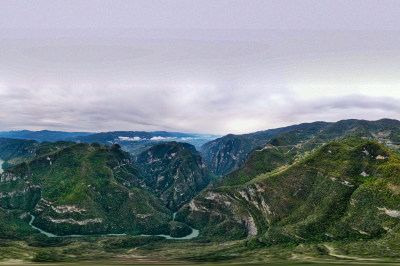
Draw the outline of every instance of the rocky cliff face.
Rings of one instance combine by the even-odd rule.
[[[373,238],[398,230],[400,213],[400,199],[399,195],[400,177],[399,156],[375,142],[367,141],[353,147],[337,142],[327,144],[302,161],[279,173],[266,175],[240,186],[210,188],[204,191],[178,212],[177,219],[185,221],[201,229],[203,234],[217,238],[242,238],[254,235],[261,242],[268,245],[283,243],[298,243],[310,241],[323,241],[341,239]]]
[[[207,143],[201,147],[202,155],[208,166],[212,169],[214,173],[220,176],[224,175],[237,168],[245,161],[246,157],[252,148],[253,148],[248,138],[241,136],[232,135],[228,135],[223,137]]]
[[[202,158],[197,153],[194,146],[185,143],[173,142],[169,142],[156,145],[140,154],[137,160],[137,164],[142,167],[147,176],[144,180],[145,186],[150,191],[159,196],[166,206],[172,210],[176,210],[188,202],[203,189],[207,186],[213,177]]]

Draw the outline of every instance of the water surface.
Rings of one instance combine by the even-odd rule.
[[[4,162],[4,161],[0,159],[0,174],[3,173],[4,169],[3,171],[2,165]]]

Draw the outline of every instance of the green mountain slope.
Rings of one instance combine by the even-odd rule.
[[[338,142],[331,142],[296,164],[281,172],[263,176],[245,185],[235,186],[225,186],[206,189],[178,212],[177,219],[181,220],[200,228],[203,234],[216,238],[244,238],[248,236],[257,236],[257,241],[267,245],[283,243],[298,243],[312,241],[325,241],[349,239],[372,238],[398,232],[400,224],[400,157],[376,142],[366,141],[354,147]]]
[[[323,145],[331,141],[346,139],[348,145],[355,145],[359,143],[363,140],[373,140],[384,144],[397,154],[400,150],[400,142],[396,142],[400,136],[400,121],[387,119],[375,121],[353,120],[345,120],[330,124],[322,128],[318,126],[312,127],[314,123],[308,124],[308,127],[299,128],[279,135],[270,140],[266,145],[252,152],[243,167],[221,178],[214,186],[227,185],[238,185],[246,183],[262,174],[279,171],[283,170],[293,163],[302,159]]]
[[[202,145],[200,150],[202,155],[208,166],[213,172],[219,176],[223,176],[242,166],[247,159],[251,151],[256,148],[264,145],[273,138],[281,134],[295,130],[308,130],[311,128],[315,128],[320,129],[325,127],[331,123],[324,122],[315,122],[313,123],[307,123],[280,128],[240,135],[236,135],[230,134],[206,143]]]
[[[140,169],[131,164],[131,160],[128,154],[122,151],[118,145],[108,147],[95,144],[76,144],[65,147],[36,158],[4,172],[1,176],[0,191],[0,207],[7,209],[17,209],[33,213],[36,217],[33,225],[59,235],[68,234],[119,233],[129,231],[147,233],[168,233],[172,212],[163,206],[162,202],[148,192],[138,188],[143,177]]]
[[[159,196],[166,206],[172,210],[176,210],[188,202],[203,189],[208,185],[213,176],[207,168],[205,163],[196,150],[194,146],[186,143],[172,142],[158,144],[140,154],[137,159],[137,164],[142,167],[147,176],[144,180],[145,187],[155,194]]]

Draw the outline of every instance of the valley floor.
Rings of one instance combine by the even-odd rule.
[[[159,240],[139,246],[133,241],[134,237],[101,237],[80,239],[65,239],[50,243],[46,245],[21,241],[1,240],[0,245],[0,265],[38,265],[44,263],[48,265],[143,265],[151,264],[156,265],[222,265],[246,264],[257,265],[301,265],[305,264],[318,265],[346,265],[350,264],[363,265],[400,265],[400,250],[378,240],[343,243],[344,242],[335,242],[312,244],[303,244],[295,246],[276,246],[265,248],[250,248],[245,241],[215,242],[200,241],[177,241]]]

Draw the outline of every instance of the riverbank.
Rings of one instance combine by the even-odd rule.
[[[32,228],[39,231],[40,233],[52,238],[66,238],[71,237],[75,238],[80,237],[101,236],[126,236],[128,235],[124,233],[120,234],[104,234],[84,235],[79,235],[75,234],[73,235],[69,235],[59,236],[52,233],[48,232],[33,225],[33,223],[36,217],[30,213],[27,214],[31,216],[31,219],[28,225],[32,227]],[[141,234],[140,236],[150,237],[153,236],[157,236],[162,237],[168,240],[189,240],[198,237],[200,232],[196,229],[190,227],[192,231],[189,235],[182,237],[173,237],[169,235],[160,234],[156,235],[149,235]],[[176,213],[174,213],[172,222],[173,220],[174,222],[175,218]]]

